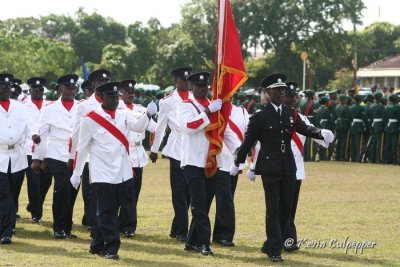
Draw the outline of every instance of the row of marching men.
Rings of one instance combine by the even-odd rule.
[[[30,78],[27,83],[30,87],[30,98],[23,103],[9,99],[15,85],[13,74],[0,74],[0,108],[2,119],[7,127],[2,127],[0,135],[1,161],[0,179],[1,187],[1,222],[0,232],[1,244],[10,244],[15,226],[18,198],[25,173],[27,177],[29,203],[27,207],[33,223],[40,223],[43,215],[43,202],[54,178],[54,185],[52,209],[53,221],[53,236],[57,239],[76,238],[72,231],[73,210],[79,187],[81,183],[85,210],[82,223],[90,228],[93,240],[90,249],[90,253],[103,255],[107,258],[118,259],[119,234],[129,237],[134,235],[137,224],[136,207],[140,192],[143,168],[147,163],[147,156],[142,145],[145,130],[156,133],[153,148],[156,153],[149,154],[153,161],[161,144],[167,125],[171,131],[167,144],[162,153],[171,160],[171,181],[172,201],[175,213],[171,228],[170,236],[184,242],[188,234],[188,208],[193,201],[190,197],[190,186],[183,172],[184,163],[194,164],[191,160],[198,157],[191,156],[184,161],[181,142],[185,144],[184,151],[191,152],[193,142],[185,143],[182,133],[177,108],[183,100],[187,101],[194,98],[189,88],[187,79],[191,73],[191,68],[178,68],[171,72],[176,84],[176,91],[162,101],[158,128],[152,117],[157,111],[157,106],[152,102],[146,108],[133,104],[134,89],[135,81],[110,82],[110,72],[102,69],[92,72],[82,86],[84,90],[88,85],[95,89],[93,94],[85,100],[79,102],[74,99],[78,87],[76,83],[79,78],[74,74],[64,75],[57,80],[57,89],[60,95],[57,101],[43,101],[44,87],[47,81],[41,77]],[[217,219],[215,235],[215,239],[223,245],[231,246],[234,232],[233,187],[220,184],[218,198],[219,211],[230,209],[229,217],[224,212]],[[231,145],[231,151],[238,146],[248,120],[248,114],[244,109],[235,107],[231,113],[241,118],[240,125],[230,123],[236,144]],[[222,159],[225,182],[236,186],[237,176],[232,178],[229,174],[229,168],[233,161],[232,152],[227,152],[224,147],[224,154],[229,160]],[[221,100],[211,103],[208,113],[218,111],[222,106]],[[209,73],[191,76],[207,85]],[[208,87],[206,85],[202,102],[204,106],[208,105]],[[200,243],[206,245],[204,254],[211,254],[208,243],[201,239]],[[198,127],[199,120],[187,129]],[[201,153],[206,153],[206,146],[198,146],[205,150]],[[225,223],[229,229],[225,231]]]
[[[2,124],[0,131],[0,155],[1,159],[0,180],[1,185],[0,244],[9,244],[14,230],[18,207],[18,198],[25,173],[27,178],[29,203],[27,209],[31,214],[32,223],[40,223],[43,212],[43,203],[54,176],[54,185],[52,211],[54,237],[58,239],[73,238],[77,237],[72,233],[72,219],[73,209],[78,190],[71,185],[70,180],[72,173],[74,155],[79,138],[80,121],[90,111],[100,108],[101,102],[101,94],[99,90],[85,101],[77,102],[74,98],[78,87],[76,83],[78,79],[77,75],[71,74],[60,77],[57,81],[57,88],[61,96],[56,102],[43,100],[44,87],[47,82],[44,78],[36,77],[29,79],[27,83],[30,87],[30,97],[24,104],[10,99],[10,95],[15,89],[14,78],[12,74],[0,74],[0,112]],[[128,145],[130,152],[129,162],[136,170],[135,182],[139,183],[141,170],[148,160],[141,144],[144,134],[131,131],[129,135],[129,141]],[[96,209],[95,199],[90,184],[89,168],[86,164],[83,179],[82,193],[85,207],[85,213],[82,223],[94,229]],[[129,237],[134,232],[136,215],[135,211],[136,199],[134,189],[141,187],[131,185],[126,195],[129,202],[125,209],[121,209],[120,218],[121,231]],[[157,106],[153,103],[146,108],[121,101],[118,109],[131,113],[133,120],[146,114],[153,115],[157,112]],[[88,80],[81,87],[88,85],[95,88],[110,81],[110,72],[106,70],[97,70],[90,74]],[[126,80],[119,83],[120,87],[124,88],[128,99],[133,94],[128,91],[135,85],[135,80]],[[146,129],[150,130],[156,126],[155,121],[146,119]]]
[[[328,160],[377,163],[395,164],[399,164],[400,113],[399,96],[395,94],[391,94],[388,98],[389,102],[385,105],[383,103],[383,95],[380,91],[373,94],[368,94],[364,96],[348,92],[348,95],[342,94],[338,96],[338,102],[334,99],[329,99],[325,97],[320,97],[318,103],[313,100],[314,96],[314,92],[307,89],[306,94],[307,99],[302,102],[300,106],[301,112],[312,122],[317,126],[335,130],[337,134],[335,149],[331,145],[330,149],[319,148],[319,160]],[[307,142],[305,152],[305,160],[315,160],[316,153],[316,146],[312,146],[312,142]]]
[[[280,200],[292,203],[296,168],[290,144],[296,126],[303,134],[330,143],[333,139],[332,132],[305,125],[302,119],[298,119],[298,114],[282,104],[282,96],[288,87],[284,82],[285,75],[267,77],[262,83],[270,96],[270,101],[254,118],[247,130],[248,115],[243,108],[233,106],[228,102],[223,103],[220,99],[211,101],[207,99],[210,73],[204,72],[191,74],[191,67],[174,69],[171,73],[175,80],[176,90],[159,103],[160,108],[157,125],[150,119],[158,110],[154,102],[135,112],[131,103],[134,81],[110,82],[110,73],[105,70],[98,70],[89,75],[89,79],[95,89],[95,95],[78,104],[73,100],[77,75],[66,75],[58,79],[60,99],[40,110],[38,125],[20,115],[7,122],[19,121],[17,133],[4,130],[3,148],[2,153],[7,170],[0,170],[0,181],[4,183],[2,199],[2,222],[7,222],[0,233],[2,244],[10,243],[15,220],[13,177],[28,166],[27,159],[19,145],[32,136],[32,172],[38,175],[46,169],[43,162],[47,163],[49,171],[54,177],[53,210],[53,223],[54,237],[60,239],[77,237],[72,234],[72,211],[80,182],[89,196],[86,218],[91,229],[92,239],[89,252],[103,256],[108,259],[118,259],[121,232],[126,236],[133,236],[136,226],[135,217],[141,167],[134,165],[133,151],[140,145],[140,139],[131,139],[131,132],[142,134],[146,129],[153,131],[155,135],[150,155],[152,162],[157,162],[159,148],[168,125],[171,132],[162,154],[168,157],[170,162],[170,177],[174,217],[172,222],[170,236],[185,243],[185,250],[198,251],[203,255],[213,255],[210,244],[211,239],[222,246],[234,246],[235,218],[233,198],[239,169],[243,169],[248,151],[256,140],[260,140],[261,148],[254,174],[261,174],[263,182],[274,182],[265,188],[267,210],[266,221],[268,242],[264,243],[263,250],[274,261],[281,261],[282,239],[279,226],[279,212],[287,215],[292,204],[281,207]],[[231,112],[224,136],[222,151],[217,157],[218,172],[212,177],[206,177],[205,170],[209,144],[204,132],[212,114],[220,110],[224,104]],[[9,101],[11,75],[2,75],[0,99],[9,104],[3,106],[5,116],[20,114],[24,107],[15,101]],[[208,213],[214,196],[216,200],[216,217],[212,235]],[[192,221],[189,225],[188,214],[189,206],[192,214]],[[240,146],[237,159],[232,154]],[[16,162],[22,162],[25,157],[25,162],[16,168]],[[16,137],[9,141],[7,134]],[[264,153],[271,153],[271,159]],[[275,109],[272,116],[267,115]],[[40,78],[35,84],[41,83]]]

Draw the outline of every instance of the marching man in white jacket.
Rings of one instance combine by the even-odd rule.
[[[33,172],[38,173],[42,160],[46,161],[51,173],[54,177],[53,203],[52,205],[54,238],[58,239],[73,238],[77,237],[71,233],[72,227],[73,208],[76,200],[77,192],[69,183],[69,178],[72,172],[67,166],[71,145],[71,136],[76,114],[77,101],[74,99],[76,91],[76,83],[78,76],[74,74],[68,74],[57,79],[57,83],[62,96],[58,100],[47,106],[42,110],[39,121],[36,138],[40,137],[38,142],[34,140],[38,145],[32,155],[32,162],[31,167]]]
[[[182,133],[181,165],[184,169],[183,171],[188,183],[189,190],[191,197],[191,205],[192,219],[189,231],[185,245],[185,250],[189,251],[193,250],[200,251],[203,256],[214,255],[210,247],[211,229],[208,213],[215,191],[215,177],[207,178],[205,175],[205,168],[208,152],[209,142],[205,134],[205,127],[210,124],[209,115],[221,109],[222,103],[221,99],[215,100],[210,103],[207,97],[208,91],[208,80],[211,74],[207,72],[200,72],[191,75],[187,78],[192,87],[194,99],[184,101],[178,108],[178,116]]]
[[[12,75],[13,74],[0,74],[0,120],[2,124],[0,128],[0,244],[10,244],[15,224],[15,208],[14,195],[15,181],[22,178],[24,174],[24,169],[28,166],[26,154],[24,150],[23,144],[26,138],[31,135],[32,129],[26,116],[27,112],[23,104],[13,100],[10,100]]]
[[[128,139],[129,143],[129,152],[135,175],[134,181],[134,194],[131,196],[134,197],[134,206],[127,206],[121,207],[119,219],[120,232],[127,238],[134,236],[137,226],[137,205],[142,184],[143,167],[147,165],[148,161],[147,155],[142,143],[145,138],[145,132],[141,132],[129,131]],[[141,114],[147,113],[147,108],[139,104],[134,104],[133,102],[136,80],[122,80],[120,84],[121,100],[120,98],[118,109],[126,110],[131,113],[136,117],[141,116]],[[152,118],[150,120],[147,129],[150,132],[154,132],[157,125]]]
[[[155,130],[154,142],[151,148],[151,152],[149,156],[153,163],[158,159],[158,153],[167,125],[171,131],[166,145],[162,151],[162,155],[168,157],[170,162],[170,182],[172,197],[172,203],[174,211],[174,216],[171,227],[170,234],[170,238],[175,238],[181,242],[185,242],[188,231],[188,208],[190,204],[190,196],[186,180],[181,167],[181,146],[182,132],[177,113],[177,109],[180,103],[185,100],[194,98],[188,87],[187,77],[191,74],[192,67],[182,67],[171,70],[171,75],[174,77],[176,88],[174,92],[162,99],[159,103],[160,110],[158,116],[157,126]]]
[[[89,252],[93,254],[104,255],[106,259],[119,260],[118,252],[120,245],[118,218],[118,211],[122,203],[132,200],[134,198],[124,199],[128,188],[133,188],[132,178],[135,176],[132,170],[132,163],[129,154],[129,142],[127,138],[129,131],[142,132],[148,127],[149,117],[157,112],[157,108],[155,103],[149,104],[147,112],[138,118],[136,118],[129,112],[117,110],[119,102],[119,82],[110,82],[97,87],[97,91],[101,92],[101,99],[102,103],[100,108],[87,114],[80,122],[79,142],[77,147],[74,161],[76,165],[72,176],[70,179],[72,185],[76,188],[80,185],[80,177],[83,171],[87,156],[90,156],[89,168],[91,175],[91,185],[94,190],[95,199],[97,204],[96,209],[97,224],[95,228],[94,235]]]

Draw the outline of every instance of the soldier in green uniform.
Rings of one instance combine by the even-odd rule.
[[[337,140],[336,145],[336,161],[344,161],[348,159],[346,153],[348,145],[348,141],[349,119],[349,108],[347,104],[348,99],[346,95],[342,94],[339,97],[340,104],[336,107],[335,111],[336,117],[336,136]]]
[[[360,151],[361,153],[361,143],[362,137],[364,130],[364,126],[366,122],[366,118],[365,109],[361,104],[362,100],[362,95],[355,95],[354,99],[355,103],[349,108],[349,112],[351,120],[351,123],[349,131],[350,137],[350,158],[352,162],[361,162]]]
[[[388,119],[387,123],[385,127],[385,163],[390,164],[398,164],[398,143],[399,135],[400,107],[398,104],[399,100],[399,96],[395,94],[389,95],[389,103],[386,108],[386,116]]]
[[[140,90],[142,89],[139,88],[135,90],[135,94],[133,102],[135,104],[141,104],[140,100],[141,92]]]
[[[315,126],[321,128],[328,129],[332,131],[333,131],[334,125],[334,121],[329,109],[328,104],[329,106],[329,100],[326,96],[322,96],[319,101],[320,107],[317,112],[315,116]],[[328,155],[328,149],[321,146],[320,145],[318,149],[319,153],[319,159],[322,160],[329,160]]]
[[[382,96],[383,96],[381,92],[377,92],[374,94],[374,98],[375,102],[372,105],[370,109],[371,116],[372,122],[372,136],[370,148],[370,153],[369,158],[370,162],[375,163],[382,163],[383,159],[383,134],[386,121],[385,116],[385,109],[382,103]]]
[[[307,117],[311,124],[315,124],[315,120],[314,118],[316,111],[318,107],[318,104],[314,102],[314,96],[315,94],[313,90],[306,90],[305,93],[305,97],[300,104],[300,112]],[[315,149],[316,145],[312,141],[307,138],[304,147],[303,152],[304,150],[304,161],[310,161],[315,159]]]
[[[352,88],[351,88],[347,90],[347,94],[349,98],[348,105],[351,106],[355,103],[354,99],[355,95],[355,90]]]
[[[361,161],[363,162],[367,162],[369,157],[369,152],[371,143],[372,135],[372,122],[370,108],[372,106],[373,102],[373,97],[372,93],[368,93],[365,95],[364,104],[365,111],[366,115],[366,118],[364,130],[362,143]]]

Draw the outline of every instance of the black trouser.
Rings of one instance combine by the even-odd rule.
[[[137,227],[137,204],[138,202],[142,184],[142,182],[143,168],[133,168],[134,172],[136,176],[134,179],[134,187],[135,197],[134,216],[133,227],[132,231],[135,232]]]
[[[28,168],[24,171],[26,171],[27,183],[28,201],[27,210],[31,213],[31,217],[41,219],[43,214],[43,204],[48,191],[51,185],[52,181],[52,176],[50,170],[48,170],[45,172],[39,169],[39,173],[34,173],[31,168],[32,156],[27,155],[28,163]]]
[[[190,195],[186,179],[183,171],[180,166],[180,161],[170,158],[170,183],[172,194],[172,201],[174,212],[174,216],[171,228],[171,236],[180,235],[187,235],[188,229],[188,210],[190,203]]]
[[[49,158],[44,160],[46,160],[49,166],[51,172],[54,177],[53,206],[52,204],[53,218],[53,228],[54,232],[65,231],[66,234],[70,234],[71,232],[73,221],[72,223],[73,209],[79,188],[76,191],[71,184],[70,179],[72,172],[67,166],[66,162],[61,161]]]
[[[0,238],[7,237],[11,237],[13,232],[12,230],[15,226],[15,222],[16,218],[15,215],[15,211],[14,190],[16,185],[15,182],[17,179],[21,179],[21,176],[24,176],[24,170],[19,171],[11,174],[11,162],[9,162],[7,173],[0,172]]]
[[[119,198],[120,208],[118,220],[119,222],[119,231],[122,232],[129,231],[133,231],[134,226],[135,208],[135,202],[136,204],[135,195],[135,177],[122,183],[119,192]]]
[[[19,175],[15,177],[13,181],[14,185],[13,194],[15,209],[15,213],[18,213],[19,209],[19,197],[21,190],[23,182],[25,176],[23,175]],[[22,171],[23,173],[25,172],[23,171]]]
[[[296,180],[292,205],[291,212],[288,219],[285,227],[283,232],[283,236],[282,240],[285,245],[285,240],[289,239],[289,238],[294,240],[294,244],[298,243],[297,242],[297,233],[294,221],[296,213],[298,202],[302,180]]]
[[[186,242],[187,244],[196,246],[203,245],[210,245],[211,229],[210,221],[208,215],[215,192],[216,184],[216,177],[207,178],[205,177],[204,168],[201,168],[193,166],[185,166],[184,171],[185,177],[187,178],[191,199],[191,206],[192,220]]]
[[[81,178],[82,176],[82,196],[84,204],[84,214],[82,218],[82,225],[89,226],[93,226],[95,218],[95,211],[93,203],[92,205],[91,189],[90,178],[89,165],[86,161]]]
[[[216,206],[215,220],[213,232],[213,240],[220,240],[233,241],[235,230],[235,211],[233,198],[232,193],[232,177],[229,173],[224,171],[218,170],[215,184],[216,184],[215,194]]]
[[[234,200],[234,197],[237,185],[238,179],[239,174],[235,175],[237,176],[231,176],[231,187],[232,197]]]
[[[295,183],[296,181],[294,177],[284,176],[270,176],[262,175],[262,179],[265,197],[266,211],[266,230],[267,240],[264,242],[263,247],[267,252],[269,256],[278,256],[281,254],[282,246],[282,233],[288,220],[291,210],[293,198]]]
[[[118,211],[121,205],[121,196],[124,195],[124,186],[126,186],[126,182],[119,184],[97,183],[92,184],[94,198],[96,202],[96,222],[97,224],[94,231],[94,235],[90,249],[95,252],[102,252],[105,254],[117,254],[120,246]],[[131,179],[127,181],[133,180]]]

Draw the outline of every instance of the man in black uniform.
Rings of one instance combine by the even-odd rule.
[[[286,223],[291,210],[296,179],[296,167],[291,147],[291,141],[292,135],[296,132],[308,137],[324,140],[329,143],[333,141],[333,135],[331,131],[308,126],[298,116],[297,111],[281,104],[286,86],[285,81],[287,77],[283,74],[273,74],[264,79],[260,84],[266,89],[269,96],[270,102],[264,106],[261,110],[255,113],[250,119],[243,143],[238,150],[235,162],[231,170],[231,174],[237,173],[239,164],[244,162],[249,151],[256,142],[260,140],[261,146],[255,169],[255,174],[261,174],[264,190],[266,208],[266,231],[268,240],[264,242],[263,246],[261,250],[269,256],[273,262],[281,262],[282,238],[281,231]],[[284,222],[282,226],[280,222]]]

